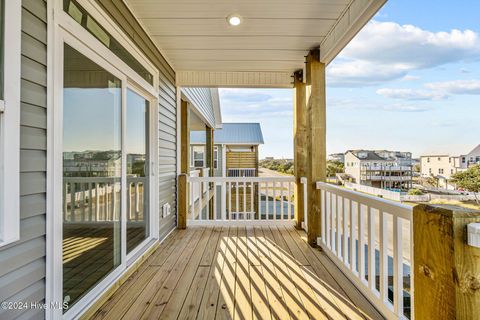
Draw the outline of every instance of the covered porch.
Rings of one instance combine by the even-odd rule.
[[[250,226],[244,227],[226,226],[208,227],[200,226],[190,227],[184,230],[175,230],[102,306],[91,318],[95,319],[282,319],[384,319],[380,314],[323,252],[308,245],[305,232],[290,226]]]

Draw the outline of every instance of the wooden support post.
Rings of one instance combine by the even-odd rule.
[[[467,244],[467,224],[474,222],[480,222],[480,211],[451,206],[429,205],[417,205],[413,211],[413,235],[414,247],[413,260],[414,309],[415,319],[478,319],[480,307],[480,248],[472,247]]]
[[[294,156],[294,173],[296,180],[294,191],[294,202],[295,218],[297,223],[296,226],[298,229],[302,228],[302,223],[304,220],[304,206],[306,205],[304,202],[304,189],[300,182],[301,178],[307,176],[307,168],[308,164],[307,159],[307,115],[306,92],[306,86],[303,80],[303,71],[301,70],[294,73]]]
[[[316,181],[326,181],[326,99],[325,64],[320,62],[319,58],[320,54],[318,49],[311,51],[307,57],[306,66],[307,99],[307,156],[308,202],[307,206],[308,210],[308,243],[313,246],[316,246],[321,228],[321,196],[319,190],[316,189]]]
[[[214,130],[206,125],[206,153],[205,151],[206,159],[206,165],[209,169],[209,174],[211,177],[214,176]],[[214,209],[213,203],[214,199],[212,197],[209,201],[209,218],[211,221],[214,217],[213,216],[214,212],[213,207]],[[210,189],[212,186],[208,182],[207,187]],[[216,187],[215,184],[213,187]]]
[[[259,189],[259,184],[258,184],[256,185],[255,185],[252,191],[253,193],[254,191],[254,205],[255,215],[255,219],[259,219],[260,218],[259,211],[259,204],[260,206],[258,199],[259,199],[258,194],[260,192]],[[255,169],[255,177],[258,177],[259,175],[259,146],[254,146],[254,151],[256,156]]]
[[[178,214],[177,227],[180,229],[185,229],[187,218],[189,205],[188,204],[188,197],[189,191],[188,178],[190,167],[190,121],[189,117],[188,102],[181,100],[181,126],[180,130],[181,138],[180,152],[181,150],[180,167],[180,173],[178,181],[178,197],[179,201],[178,206]]]

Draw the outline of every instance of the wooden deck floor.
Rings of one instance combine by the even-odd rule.
[[[159,248],[115,293],[94,315],[94,319],[278,319],[378,319],[383,318],[327,257],[324,253],[307,245],[305,232],[288,227],[217,227],[190,227],[186,230],[175,230]]]

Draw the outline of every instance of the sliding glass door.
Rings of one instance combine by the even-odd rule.
[[[65,43],[64,50],[63,116],[63,281],[63,299],[72,306],[104,279],[120,267],[125,268],[128,254],[133,254],[150,236],[150,149],[149,145],[150,101],[148,95],[129,82],[127,77],[116,71],[117,77],[107,70],[115,70],[107,62],[97,63],[92,60],[94,56],[97,62],[102,60],[93,53],[89,57]]]
[[[122,153],[121,127],[122,119],[122,81],[67,44],[64,48],[63,161],[63,280],[64,299],[73,304],[121,263],[121,241]]]

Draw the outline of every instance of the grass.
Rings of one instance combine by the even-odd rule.
[[[429,202],[431,204],[438,204],[451,205],[458,206],[470,209],[480,210],[480,206],[478,205],[473,201],[466,201],[464,202],[456,200],[438,199],[434,199]]]

